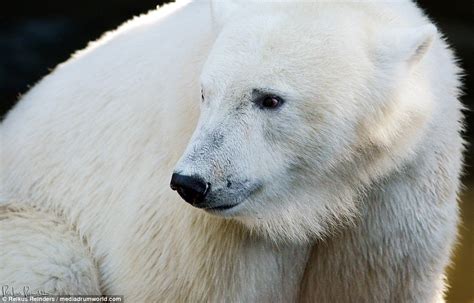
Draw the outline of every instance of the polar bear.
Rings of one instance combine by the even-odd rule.
[[[459,101],[459,69],[443,37],[412,1],[216,1],[180,1],[135,19],[93,43],[54,70],[22,98],[1,124],[2,152],[2,205],[0,217],[0,281],[7,291],[27,287],[33,291],[57,294],[118,294],[134,302],[443,302],[444,274],[455,238],[458,219],[457,198],[462,160],[462,107]]]

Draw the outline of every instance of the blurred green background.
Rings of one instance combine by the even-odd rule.
[[[99,1],[89,0],[76,1],[52,0],[41,1],[25,0],[12,1],[4,0],[0,12],[0,116],[4,115],[17,101],[19,94],[23,93],[57,64],[67,59],[72,51],[85,47],[88,41],[98,38],[104,32],[114,28],[131,17],[154,8],[165,1],[139,0],[103,0]],[[474,109],[473,79],[470,75],[474,72],[474,4],[472,0],[442,1],[432,1],[424,0],[417,3],[426,10],[445,34],[459,56],[461,64],[466,72],[465,85],[465,94],[462,99],[467,106]],[[461,203],[463,223],[460,227],[460,236],[452,266],[449,271],[449,280],[450,288],[448,292],[447,301],[451,303],[474,303],[474,189],[473,148],[469,147],[467,154],[467,168],[464,180],[465,188]],[[474,121],[472,113],[467,112],[467,130],[465,136],[469,142],[473,142]]]

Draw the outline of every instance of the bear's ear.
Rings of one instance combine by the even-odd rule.
[[[212,17],[215,23],[220,27],[224,24],[227,19],[231,16],[231,14],[239,8],[245,0],[212,0],[210,1]]]
[[[377,50],[377,58],[380,64],[391,64],[401,62],[406,62],[409,66],[413,66],[421,60],[431,47],[432,42],[437,34],[437,28],[432,24],[428,24],[419,27],[398,29],[393,29],[380,33]]]
[[[384,96],[383,101],[374,113],[363,122],[364,132],[372,146],[377,146],[380,150],[387,151],[388,158],[408,153],[425,131],[428,121],[430,121],[433,108],[432,96],[428,81],[419,73],[410,73],[406,71],[418,64],[427,53],[438,31],[432,24],[415,28],[383,31],[383,35],[378,37],[377,57],[376,58],[378,66],[382,71],[383,76],[379,77],[384,91],[388,90],[392,91]]]

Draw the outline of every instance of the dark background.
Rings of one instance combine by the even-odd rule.
[[[16,102],[19,96],[27,90],[59,63],[65,61],[73,51],[84,48],[89,41],[99,38],[103,32],[113,29],[132,16],[145,12],[164,2],[159,0],[94,0],[70,1],[58,0],[36,1],[5,1],[0,6],[0,119]],[[469,108],[474,109],[474,87],[472,74],[474,70],[474,5],[472,0],[442,1],[424,0],[418,2],[436,22],[438,26],[446,35],[458,56],[465,73],[463,102]],[[472,146],[466,153],[467,159],[467,173],[465,177],[466,190],[463,199],[462,207],[464,224],[461,228],[461,244],[456,253],[454,269],[451,270],[449,280],[452,287],[448,294],[448,302],[462,303],[474,301],[474,265],[472,260],[474,255],[474,223],[474,205],[473,174],[474,154]],[[474,142],[474,113],[466,112],[467,120],[466,139],[470,142]]]

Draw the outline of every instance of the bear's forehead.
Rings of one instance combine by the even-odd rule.
[[[291,19],[284,17],[279,20],[268,22],[261,18],[253,18],[244,29],[235,24],[224,28],[209,57],[206,70],[210,72],[214,70],[219,71],[226,70],[225,74],[234,69],[237,72],[260,74],[281,74],[287,71],[306,69],[307,63],[316,66],[327,63],[325,61],[337,59],[342,61],[349,53],[354,57],[357,42],[357,36],[343,29],[323,27],[314,22],[304,22],[299,26],[292,25]]]
[[[284,5],[288,10],[282,8],[265,11],[255,10],[248,15],[239,15],[225,24],[216,44],[217,48],[222,48],[225,52],[237,55],[249,52],[259,55],[266,55],[270,54],[272,59],[279,55],[283,56],[299,54],[303,54],[311,48],[318,48],[325,50],[349,38],[353,39],[360,34],[360,30],[354,30],[357,28],[361,29],[367,27],[361,25],[361,16],[356,15],[351,18],[343,17],[336,12],[331,10],[320,12],[314,9],[303,10],[300,6]]]
[[[343,78],[352,72],[365,70],[366,59],[367,55],[363,27],[354,26],[359,21],[357,16],[350,20],[333,20],[330,13],[323,13],[305,12],[301,18],[297,18],[298,14],[293,10],[287,14],[278,11],[255,12],[244,18],[237,18],[224,26],[209,56],[201,76],[202,85],[209,88],[222,88],[239,83],[239,87],[246,87],[251,88],[257,84],[261,86],[278,86],[274,83],[283,83],[297,87],[316,87],[318,82],[332,82],[325,78],[339,77]]]

